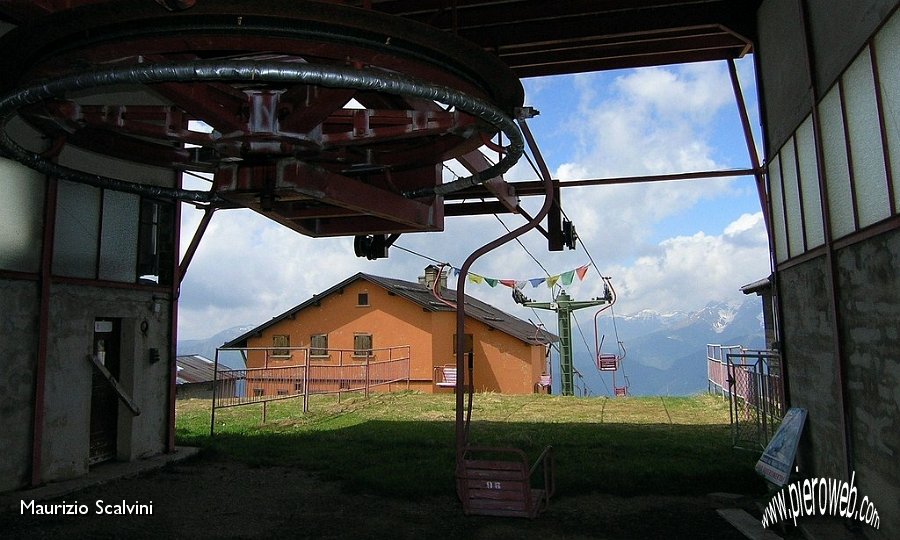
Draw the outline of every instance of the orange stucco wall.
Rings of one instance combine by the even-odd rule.
[[[260,336],[248,340],[248,347],[272,347],[274,335],[290,335],[290,347],[309,347],[311,335],[328,334],[328,349],[353,349],[355,333],[372,334],[372,346],[376,351],[372,361],[387,360],[387,352],[377,350],[390,347],[410,346],[410,389],[426,392],[441,391],[449,392],[453,389],[437,389],[433,383],[434,367],[454,363],[453,340],[455,333],[455,314],[451,312],[428,312],[413,302],[391,294],[380,286],[360,278],[340,291],[322,298],[318,306],[311,305],[297,313],[293,319],[288,318],[264,330]],[[531,393],[543,370],[545,347],[531,345],[470,318],[467,322],[466,333],[473,334],[475,353],[475,387],[477,391],[493,391],[505,393]],[[263,351],[249,351],[247,367],[262,367],[267,362],[269,367],[304,363],[305,358],[296,350],[290,358],[266,357]],[[336,351],[331,351],[329,358],[313,358],[313,362],[351,363],[360,360],[347,351],[340,360]],[[357,306],[359,293],[368,293],[368,306]]]

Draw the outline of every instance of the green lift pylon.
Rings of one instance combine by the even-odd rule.
[[[610,298],[598,298],[587,301],[574,301],[563,289],[553,302],[535,302],[528,299],[518,290],[514,290],[513,295],[516,302],[527,307],[556,311],[558,316],[558,333],[560,341],[560,372],[561,394],[565,396],[574,396],[574,372],[572,348],[571,317],[572,311],[604,304],[609,302]]]

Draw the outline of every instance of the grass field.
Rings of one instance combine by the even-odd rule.
[[[699,495],[712,492],[759,494],[766,489],[753,470],[756,454],[731,450],[727,403],[715,396],[625,398],[579,398],[539,395],[513,396],[481,394],[475,396],[471,441],[477,445],[517,446],[534,458],[548,444],[555,448],[558,497],[594,494],[635,495]],[[210,419],[209,402],[201,399],[177,403],[177,444],[203,447],[209,455],[225,456],[253,466],[281,465],[315,472],[323,478],[338,481],[347,493],[359,492],[408,499],[445,494],[453,491],[454,449],[454,396],[410,393],[375,394],[369,399],[345,396],[340,403],[334,397],[314,396],[307,414],[302,413],[300,399],[269,403],[266,423],[261,423],[261,405],[217,410],[215,437],[209,435]]]

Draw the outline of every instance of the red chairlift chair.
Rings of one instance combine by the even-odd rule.
[[[620,357],[618,355],[609,353],[599,353],[597,356],[597,368],[601,371],[614,371],[618,370]]]

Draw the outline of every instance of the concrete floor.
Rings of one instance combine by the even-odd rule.
[[[108,462],[93,467],[87,475],[69,480],[49,483],[36,488],[7,492],[0,494],[0,512],[14,510],[18,510],[22,500],[29,500],[42,501],[62,497],[74,492],[116,480],[138,476],[147,472],[159,469],[169,464],[193,457],[199,453],[199,448],[189,447],[177,447],[174,452],[159,455],[129,462]]]

